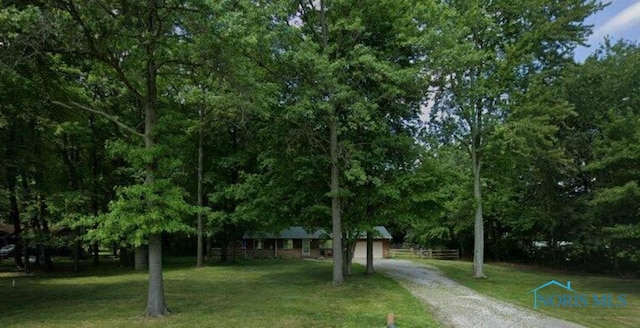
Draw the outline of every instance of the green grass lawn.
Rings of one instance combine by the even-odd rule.
[[[331,286],[331,262],[268,260],[244,262],[230,266],[215,265],[200,269],[193,268],[195,259],[171,259],[165,266],[165,290],[168,306],[173,314],[160,319],[147,319],[142,316],[146,302],[147,274],[107,267],[86,270],[83,274],[74,276],[68,273],[40,274],[29,277],[0,272],[0,327],[244,327],[385,327],[387,312],[394,312],[400,327],[435,327],[439,325],[431,316],[425,306],[395,282],[378,274],[372,277],[365,277],[361,266],[354,266],[354,274],[341,288]]]
[[[621,308],[603,308],[590,306],[585,308],[561,307],[556,308],[539,305],[539,311],[555,317],[582,324],[591,327],[640,327],[640,280],[618,279],[609,277],[582,275],[536,268],[503,264],[485,264],[485,273],[489,279],[475,279],[471,277],[472,263],[460,261],[424,260],[412,259],[438,268],[447,276],[458,282],[483,294],[528,308],[533,309],[534,296],[531,290],[553,279],[563,284],[570,280],[572,288],[580,294],[584,294],[591,298],[593,294],[601,295],[606,294],[626,294],[627,307]],[[558,287],[549,287],[542,290],[548,296],[554,294],[562,294],[566,292]]]

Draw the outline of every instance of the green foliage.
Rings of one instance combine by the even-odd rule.
[[[466,173],[467,169],[463,166],[465,153],[454,147],[443,146],[439,149],[425,152],[421,157],[419,166],[401,177],[401,186],[402,194],[397,200],[397,220],[409,231],[407,241],[420,246],[435,248],[441,247],[446,248],[451,247],[456,248],[468,241],[472,225],[468,218],[473,211],[469,184],[471,183]]]
[[[145,244],[150,235],[165,232],[169,233],[184,232],[193,232],[193,228],[184,223],[183,217],[196,213],[197,208],[186,203],[184,198],[185,194],[182,188],[175,186],[169,179],[156,179],[153,185],[145,185],[139,184],[118,188],[117,193],[117,199],[110,204],[108,214],[97,217],[97,228],[89,230],[87,238],[104,242],[113,242],[131,244],[138,246]]]
[[[345,231],[365,231],[381,223],[423,245],[471,249],[473,225],[470,216],[482,204],[489,256],[502,259],[541,260],[580,267],[594,257],[601,267],[628,272],[637,272],[640,140],[639,55],[637,44],[607,43],[582,64],[571,63],[571,52],[591,30],[582,20],[603,6],[592,1],[411,1],[385,0],[368,3],[338,0],[300,2],[282,1],[158,1],[62,1],[4,2],[0,11],[0,161],[0,220],[7,223],[19,211],[19,222],[28,223],[26,237],[37,245],[45,245],[47,225],[85,235],[86,240],[141,245],[151,233],[192,233],[197,212],[204,215],[204,233],[223,246],[247,230],[277,230],[294,224],[314,228],[330,226],[331,198],[340,198]],[[196,208],[199,140],[203,149],[202,207]],[[330,130],[337,131],[337,162],[332,162]],[[339,189],[330,190],[331,164],[339,171]],[[534,249],[533,241],[549,241],[549,250]],[[474,181],[482,192],[474,200]],[[573,244],[558,247],[560,240]]]
[[[637,145],[640,140],[640,123],[638,119],[640,99],[634,91],[640,87],[637,80],[628,76],[637,76],[640,72],[637,67],[640,59],[640,51],[637,46],[621,42],[614,45],[606,43],[601,50],[585,62],[583,69],[586,80],[575,84],[580,88],[582,84],[603,86],[600,92],[592,93],[593,103],[583,105],[585,110],[593,111],[593,117],[598,119],[592,128],[592,150],[590,160],[584,168],[585,172],[592,177],[592,191],[588,197],[590,206],[591,224],[600,227],[591,233],[602,240],[605,245],[596,252],[607,254],[615,270],[637,272],[639,268],[637,260],[640,241],[636,233],[640,218],[637,204],[640,199],[640,190],[638,186],[638,164],[640,160],[640,150]]]
[[[551,4],[536,0],[516,4],[512,1],[445,1],[450,11],[451,19],[441,25],[453,39],[464,40],[451,46],[432,61],[437,86],[431,90],[434,98],[430,114],[429,129],[439,142],[459,146],[468,151],[473,184],[467,184],[474,192],[474,198],[460,198],[472,203],[459,204],[458,208],[474,206],[476,226],[474,230],[476,261],[481,264],[485,240],[489,248],[487,254],[493,257],[505,258],[524,257],[520,254],[503,252],[525,248],[535,238],[555,238],[556,231],[570,225],[562,220],[566,200],[558,192],[558,182],[573,169],[558,137],[562,121],[574,114],[571,105],[563,97],[559,74],[570,62],[571,50],[589,34],[589,28],[582,21],[601,6],[591,2],[575,1]],[[482,277],[480,264],[475,274]]]

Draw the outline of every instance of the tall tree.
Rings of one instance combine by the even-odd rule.
[[[138,130],[138,122],[124,122],[116,117],[121,114],[114,108],[94,108],[81,104],[64,105],[93,112],[111,119],[133,136],[140,138],[144,146],[142,152],[129,147],[117,146],[115,151],[124,154],[134,167],[143,171],[142,184],[125,187],[120,190],[118,200],[112,204],[108,221],[100,223],[101,231],[113,230],[128,231],[132,233],[130,240],[137,246],[149,244],[149,289],[146,312],[147,316],[160,316],[167,313],[162,276],[162,233],[189,229],[181,220],[181,215],[190,211],[190,206],[185,202],[182,189],[174,184],[167,174],[176,163],[169,164],[160,160],[162,153],[168,150],[158,143],[159,138],[157,130],[171,103],[165,96],[163,75],[179,74],[186,58],[185,53],[190,51],[189,34],[197,24],[205,22],[207,12],[192,2],[151,0],[145,1],[76,1],[59,0],[47,2],[48,13],[57,20],[60,31],[65,31],[65,35],[57,35],[53,51],[87,58],[91,64],[101,68],[107,79],[117,82],[122,87],[113,91],[128,94],[133,104],[127,108],[142,122],[143,130]]]
[[[266,72],[275,70],[270,52],[274,45],[268,38],[256,37],[263,20],[254,18],[256,8],[245,8],[236,4],[223,2],[212,5],[214,11],[219,13],[217,24],[212,24],[192,37],[199,49],[217,49],[216,53],[198,52],[191,54],[194,62],[201,64],[191,68],[188,81],[177,85],[176,89],[181,90],[179,96],[194,113],[198,113],[197,122],[197,142],[202,148],[197,151],[202,162],[196,165],[201,172],[200,183],[196,186],[197,202],[201,202],[198,222],[198,238],[203,239],[205,235],[216,236],[223,249],[223,259],[230,241],[235,241],[240,233],[262,216],[241,213],[242,198],[237,187],[245,183],[245,176],[254,173],[258,155],[262,150],[262,142],[254,135],[277,97],[272,81],[280,78]],[[202,243],[198,242],[198,262],[202,262],[204,254]]]
[[[47,224],[45,216],[46,182],[47,173],[56,171],[54,167],[60,163],[52,156],[53,148],[46,135],[51,133],[56,120],[61,116],[51,111],[46,101],[46,96],[53,94],[60,95],[73,92],[65,90],[64,74],[59,69],[60,61],[42,51],[51,33],[51,24],[44,19],[37,8],[30,6],[28,1],[12,4],[7,2],[0,10],[0,80],[0,115],[3,124],[0,124],[3,158],[0,162],[0,166],[3,170],[8,194],[8,204],[10,222],[14,225],[17,248],[15,259],[18,266],[29,263],[21,260],[31,246],[44,246],[41,229],[46,230]],[[23,227],[30,228],[28,239],[26,234],[22,234]]]
[[[593,1],[572,0],[548,2],[537,0],[515,2],[511,0],[490,0],[462,1],[445,1],[452,9],[451,30],[461,42],[458,46],[443,53],[434,73],[440,78],[440,84],[436,92],[436,101],[432,111],[432,123],[438,127],[436,131],[448,133],[453,139],[467,148],[470,159],[475,207],[474,228],[474,277],[483,279],[484,244],[485,240],[484,227],[482,187],[483,182],[482,169],[485,164],[487,147],[497,126],[508,117],[510,109],[517,105],[515,93],[527,92],[531,80],[534,75],[554,71],[570,60],[573,48],[583,41],[590,29],[582,23],[584,19],[600,7]]]
[[[566,121],[571,128],[564,136],[569,144],[574,160],[580,164],[578,172],[570,182],[572,188],[576,191],[574,208],[580,206],[580,218],[571,229],[571,236],[580,255],[574,261],[585,264],[583,269],[596,270],[614,270],[618,273],[636,272],[639,266],[640,244],[640,220],[638,214],[638,202],[640,194],[638,176],[640,125],[638,119],[640,113],[639,80],[640,49],[638,45],[623,41],[613,44],[606,40],[603,46],[584,62],[568,71],[566,81],[566,97],[575,107],[580,116]],[[581,210],[588,208],[585,216]],[[598,262],[603,266],[597,267]],[[596,257],[599,261],[592,261]]]
[[[338,286],[344,282],[343,266],[345,246],[342,241],[344,200],[349,193],[348,186],[351,181],[355,184],[367,177],[360,163],[363,154],[359,152],[357,142],[352,135],[366,130],[383,131],[381,135],[393,135],[395,128],[402,129],[402,122],[410,121],[416,116],[419,106],[415,96],[408,91],[420,80],[414,65],[417,61],[409,40],[421,30],[412,18],[410,3],[405,1],[384,1],[373,4],[354,3],[350,1],[314,1],[282,2],[280,7],[276,6],[267,9],[276,14],[270,18],[271,22],[286,29],[271,28],[281,33],[281,37],[274,55],[288,65],[282,66],[287,85],[280,103],[286,112],[283,117],[291,121],[296,133],[304,137],[301,141],[310,141],[316,152],[300,162],[307,161],[313,156],[318,156],[328,172],[325,176],[329,192],[325,193],[330,199],[331,228],[333,239],[333,283]],[[325,204],[316,198],[313,202],[316,210]]]

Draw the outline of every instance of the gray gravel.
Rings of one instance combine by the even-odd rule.
[[[415,296],[429,305],[432,310],[433,315],[447,327],[483,327],[498,328],[503,327],[507,328],[522,327],[584,327],[577,324],[550,317],[531,310],[482,295],[447,278],[440,274],[436,268],[423,265],[406,260],[398,260],[387,259],[383,260],[377,260],[374,264],[376,270],[397,281]],[[401,326],[401,322],[397,323]]]

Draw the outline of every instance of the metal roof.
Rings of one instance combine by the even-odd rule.
[[[283,230],[276,234],[272,233],[256,232],[248,232],[244,234],[243,239],[272,239],[276,238],[279,239],[330,239],[332,236],[322,229],[317,230],[312,233],[307,232],[303,227],[295,226],[287,229]],[[378,232],[374,235],[374,239],[392,239],[392,236],[384,226],[377,226],[373,228]],[[361,233],[360,238],[366,238],[366,233]]]

